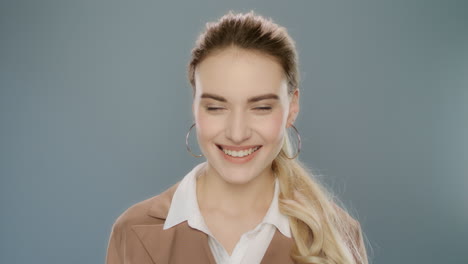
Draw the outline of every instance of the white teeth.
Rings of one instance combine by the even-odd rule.
[[[222,149],[225,154],[235,157],[243,157],[251,154],[259,148],[260,147],[255,147],[246,150],[236,151],[232,150],[228,150]]]

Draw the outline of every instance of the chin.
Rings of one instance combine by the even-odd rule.
[[[244,174],[241,176],[237,173],[228,173],[220,175],[223,180],[224,181],[229,184],[236,185],[244,185],[249,183],[256,178],[257,175],[254,175]]]
[[[243,185],[248,184],[257,179],[264,173],[268,165],[260,167],[253,168],[249,166],[241,166],[237,165],[231,166],[226,166],[220,163],[219,168],[214,168],[218,173],[219,177],[224,181],[229,184],[238,185]]]

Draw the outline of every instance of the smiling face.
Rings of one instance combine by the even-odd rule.
[[[297,89],[292,95],[288,96],[287,80],[281,65],[271,57],[257,52],[248,51],[236,48],[228,48],[210,55],[197,66],[195,74],[195,95],[193,105],[193,110],[196,126],[198,143],[208,163],[206,174],[216,176],[228,183],[235,184],[244,184],[254,180],[271,176],[271,164],[281,149],[284,139],[286,127],[294,121],[299,110]]]

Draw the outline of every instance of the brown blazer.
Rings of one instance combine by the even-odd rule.
[[[178,184],[176,184],[161,194],[133,205],[118,217],[112,228],[107,251],[106,264],[113,264],[216,264],[208,244],[208,236],[203,232],[190,228],[186,221],[164,231],[163,226],[168,213],[173,196]],[[290,256],[290,252],[294,239],[286,237],[277,230],[260,264],[294,264]],[[348,216],[356,228],[356,237],[359,241],[361,253],[365,255],[365,248],[362,240],[360,227],[358,222]]]

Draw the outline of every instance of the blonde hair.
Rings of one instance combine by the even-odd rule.
[[[287,132],[284,143],[279,155],[273,160],[272,168],[279,180],[280,186],[279,207],[281,212],[289,218],[290,226],[294,240],[294,244],[291,254],[292,259],[299,263],[330,264],[350,264],[367,263],[367,257],[362,255],[363,251],[359,247],[359,239],[355,238],[360,235],[359,223],[354,220],[341,208],[335,204],[333,196],[328,192],[298,160],[292,160],[287,157],[292,157],[290,140]],[[205,32],[200,35],[192,52],[191,60],[188,66],[188,78],[195,94],[195,79],[194,75],[196,66],[211,54],[229,47],[235,47],[270,55],[280,63],[286,75],[288,82],[288,94],[292,95],[298,87],[299,80],[298,65],[298,58],[294,42],[284,27],[280,27],[271,20],[258,15],[252,11],[245,14],[236,14],[229,12],[214,23],[207,23]]]

